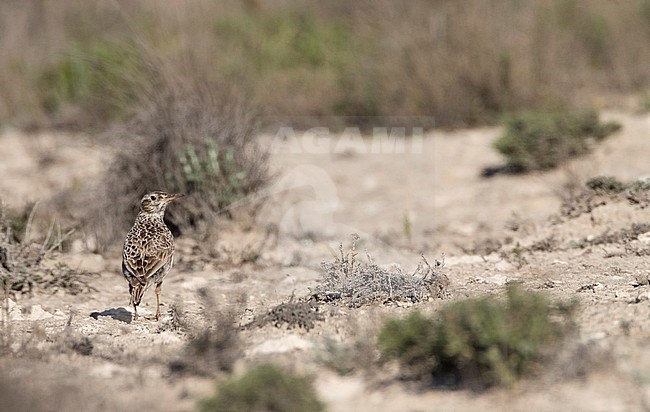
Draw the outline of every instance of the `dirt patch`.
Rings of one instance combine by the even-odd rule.
[[[325,319],[324,315],[319,309],[320,304],[312,299],[306,301],[282,303],[272,308],[265,314],[256,319],[245,327],[247,328],[256,327],[262,327],[268,324],[271,324],[279,328],[286,325],[287,329],[298,328],[302,328],[308,331],[314,328],[315,324]]]
[[[605,176],[592,178],[587,181],[583,190],[576,194],[567,197],[563,202],[560,209],[561,216],[569,218],[577,218],[583,214],[590,213],[595,209],[611,202],[627,202],[640,208],[646,208],[650,203],[650,183],[646,180],[639,180],[625,184],[612,177]]]

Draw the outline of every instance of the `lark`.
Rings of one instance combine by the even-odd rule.
[[[129,283],[130,303],[134,309],[134,321],[138,318],[137,308],[140,303],[145,292],[151,285],[155,284],[156,300],[157,304],[155,319],[160,320],[160,299],[162,283],[172,267],[174,259],[174,241],[172,233],[163,221],[164,214],[168,203],[182,196],[181,194],[169,194],[158,190],[145,195],[140,201],[140,210],[133,226],[127,235],[123,249],[122,272]]]

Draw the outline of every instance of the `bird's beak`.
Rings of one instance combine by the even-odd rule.
[[[185,196],[184,194],[172,194],[167,200],[168,202]]]

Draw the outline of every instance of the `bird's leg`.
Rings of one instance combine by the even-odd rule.
[[[158,283],[155,288],[156,298],[157,303],[155,319],[158,321],[160,317],[160,303],[161,287],[162,283]]]
[[[136,296],[137,290],[135,286],[133,284],[129,283],[129,291],[131,296],[130,300],[130,304],[133,305],[134,310],[133,321],[137,320],[139,316],[137,310]]]

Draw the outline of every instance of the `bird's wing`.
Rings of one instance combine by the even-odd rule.
[[[147,264],[145,268],[144,278],[148,280],[152,276],[163,266],[168,263],[173,254],[173,250],[169,249],[162,250],[158,250],[156,254],[147,260]]]
[[[123,261],[130,274],[134,276],[139,282],[144,285],[152,275],[156,273],[162,266],[169,262],[173,255],[173,248],[166,245],[158,245],[154,242],[147,242],[139,248],[131,248],[125,247],[123,254]],[[136,252],[138,249],[140,253]]]
[[[124,274],[127,278],[133,277],[142,285],[146,284],[145,283],[144,273],[142,269],[142,264],[141,264],[144,260],[129,243],[128,239],[124,246],[123,255],[123,270]]]

